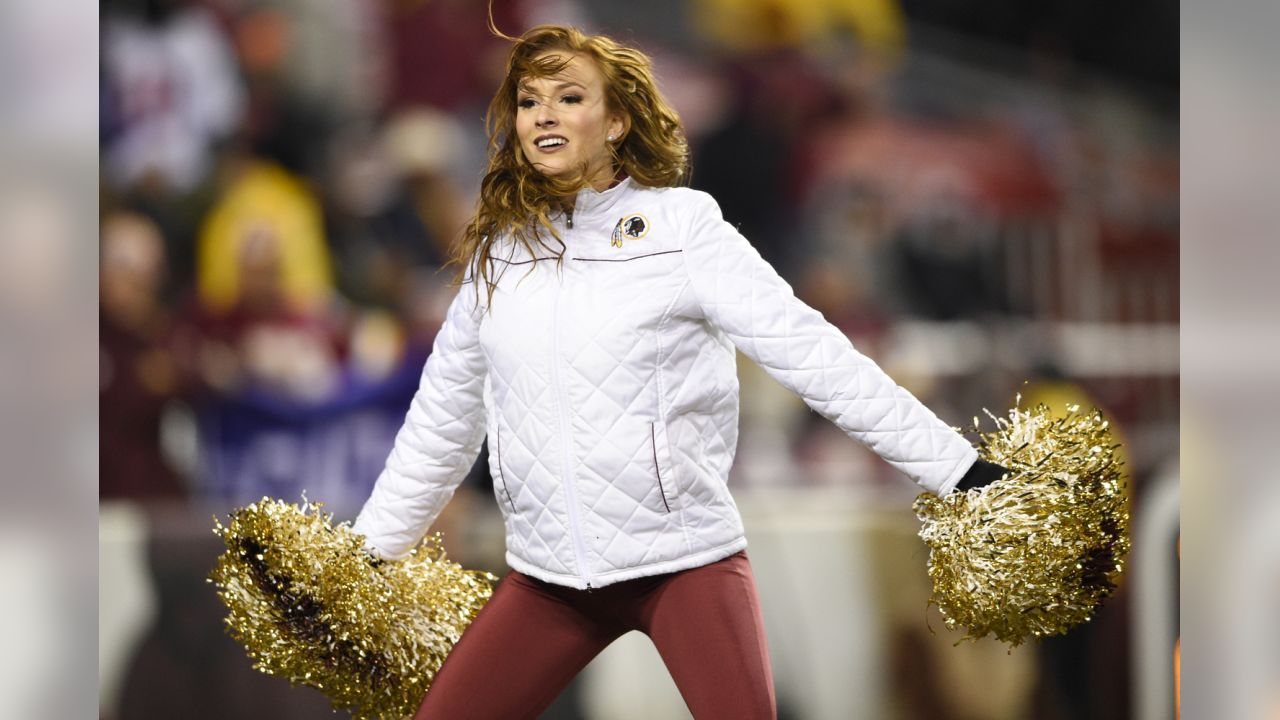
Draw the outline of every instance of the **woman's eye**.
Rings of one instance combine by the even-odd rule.
[[[567,95],[562,97],[562,101],[566,103],[572,104],[576,104],[582,102],[582,97],[578,95]]]
[[[534,105],[534,100],[531,98],[525,98],[518,101],[518,107],[525,109],[532,108]]]

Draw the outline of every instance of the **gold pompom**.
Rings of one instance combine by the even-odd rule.
[[[230,612],[225,621],[229,634],[244,645],[256,669],[326,693],[335,709],[348,709],[356,720],[404,718],[414,713],[448,653],[491,594],[495,576],[465,569],[446,558],[437,537],[428,538],[404,561],[377,563],[364,551],[364,538],[344,524],[332,525],[331,514],[320,513],[321,503],[292,504],[265,498],[233,512],[226,527],[215,518],[214,532],[223,538],[227,548],[210,577]]]
[[[1043,404],[1032,410],[1011,409],[1007,419],[995,417],[996,431],[979,434],[979,457],[1009,469],[1012,473],[983,488],[939,497],[927,492],[918,497],[913,508],[924,524],[919,534],[931,550],[927,569],[934,587],[931,602],[938,606],[949,629],[966,628],[969,640],[991,634],[1014,647],[1028,638],[1056,635],[1089,620],[1102,601],[1114,591],[1129,547],[1126,487],[1109,424],[1098,411],[1083,415],[1075,405],[1065,417],[1053,418]]]

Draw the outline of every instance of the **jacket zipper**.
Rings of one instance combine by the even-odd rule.
[[[563,280],[557,281],[553,317],[553,335],[552,380],[556,393],[562,449],[562,482],[566,490],[571,534],[580,576],[582,577],[589,591],[592,587],[592,580],[587,571],[584,546],[578,513],[578,502],[571,472],[569,441],[568,437],[569,425],[566,414],[566,401],[560,375],[560,310]]]
[[[670,509],[662,481],[656,446],[656,424],[651,422],[651,446],[653,451],[654,465],[659,487],[665,510],[669,515]]]
[[[513,516],[516,512],[514,503],[505,480],[505,473],[502,466],[500,431],[495,423],[495,438],[497,461],[499,477],[504,493],[508,500]]]

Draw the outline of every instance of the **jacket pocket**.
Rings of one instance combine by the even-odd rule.
[[[510,509],[511,514],[514,516],[516,512],[515,506],[507,484],[503,467],[501,436],[500,430],[497,423],[494,424],[494,447],[492,449],[495,456],[496,476],[496,489],[506,499],[506,504]]]
[[[667,436],[667,431],[665,423],[659,422],[650,422],[650,442],[652,453],[655,478],[661,501],[661,510],[665,513],[670,513],[676,504],[679,494],[679,490]]]

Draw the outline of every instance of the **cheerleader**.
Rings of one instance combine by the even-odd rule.
[[[490,152],[477,210],[455,252],[461,287],[448,312],[384,471],[353,526],[376,557],[394,562],[417,544],[469,470],[486,435],[495,497],[505,519],[507,575],[443,664],[417,714],[418,719],[536,718],[587,663],[620,635],[636,629],[651,638],[694,717],[771,718],[777,715],[767,644],[741,518],[726,485],[737,442],[738,404],[735,351],[741,351],[837,426],[924,488],[940,496],[997,480],[1004,469],[979,459],[973,446],[854,348],[845,336],[804,303],[728,222],[711,196],[688,188],[689,154],[680,119],[659,91],[647,56],[614,40],[545,24],[514,38],[505,74],[486,115]]]

